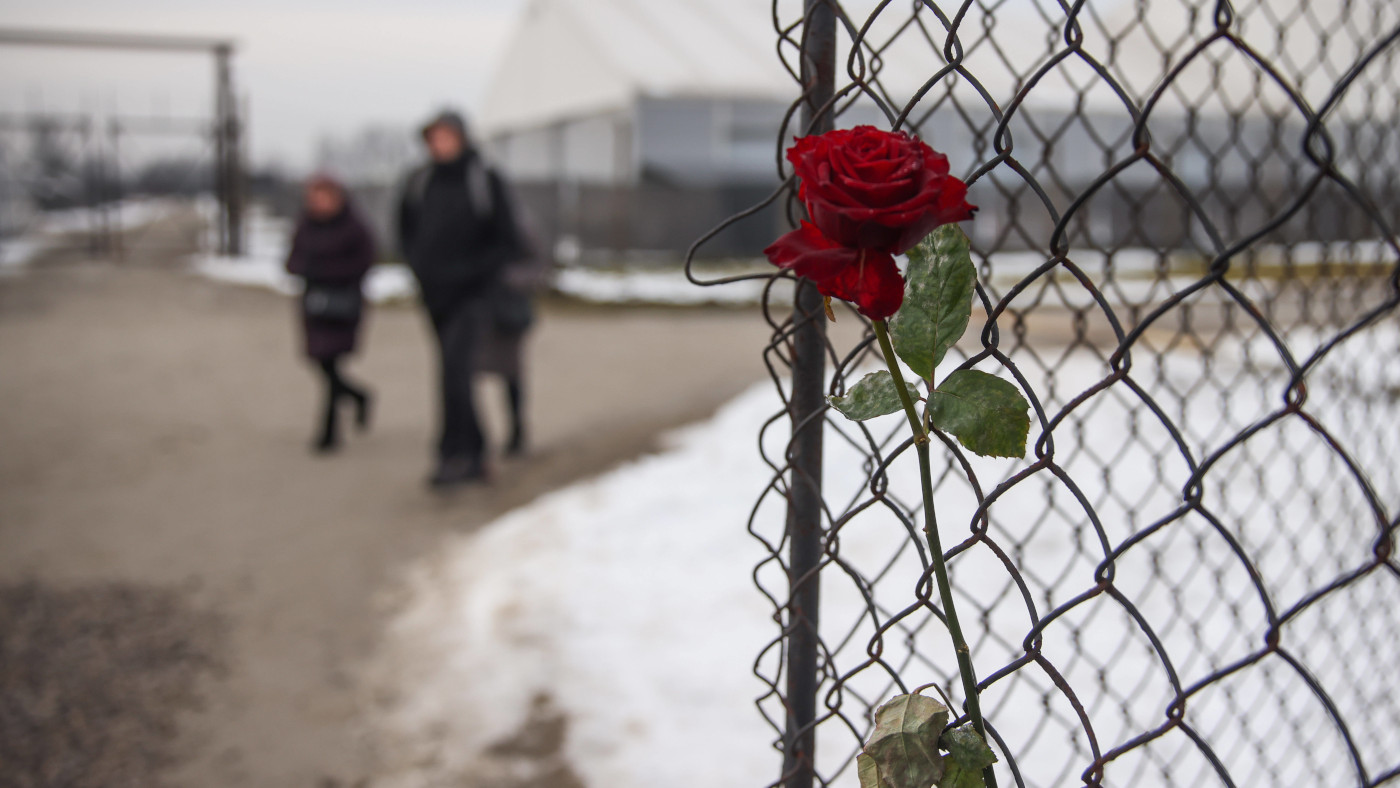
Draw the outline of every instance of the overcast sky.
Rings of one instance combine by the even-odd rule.
[[[307,166],[322,135],[378,122],[411,126],[440,106],[451,104],[470,109],[480,101],[492,67],[524,8],[524,0],[247,0],[217,2],[179,0],[0,0],[0,26],[133,32],[191,34],[234,38],[238,45],[234,69],[239,91],[250,103],[250,146],[254,162]],[[0,46],[0,113],[39,108],[56,111],[115,108],[125,114],[209,115],[212,105],[212,65],[208,57],[180,54],[138,54]]]

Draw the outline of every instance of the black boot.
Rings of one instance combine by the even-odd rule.
[[[505,452],[506,456],[511,457],[518,457],[523,456],[526,452],[526,444],[525,431],[523,425],[517,422],[512,429],[511,435],[506,447]]]
[[[355,419],[357,429],[361,432],[367,432],[370,426],[372,413],[373,397],[368,391],[361,390],[355,393]]]
[[[512,423],[512,431],[505,450],[506,457],[520,457],[526,452],[526,432],[524,424],[524,414],[523,387],[521,381],[517,379],[509,379],[507,383],[507,394]]]
[[[448,457],[441,460],[428,482],[430,487],[441,492],[475,483],[485,483],[490,478],[485,465],[481,458],[463,457]]]
[[[312,443],[312,451],[318,454],[326,454],[334,452],[339,449],[340,445],[338,421],[336,407],[337,398],[333,396],[328,396],[324,413],[322,429],[318,438]]]

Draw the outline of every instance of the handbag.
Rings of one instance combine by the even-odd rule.
[[[347,285],[308,284],[303,295],[303,308],[307,317],[323,321],[352,323],[360,319],[363,306],[363,297],[359,284]]]
[[[528,293],[508,286],[501,286],[496,288],[492,303],[494,324],[498,333],[510,336],[522,334],[530,328],[535,318],[533,302]]]

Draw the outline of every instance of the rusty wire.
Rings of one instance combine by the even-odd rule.
[[[936,503],[964,628],[972,648],[1002,786],[1370,786],[1400,780],[1400,569],[1393,547],[1400,516],[1400,266],[1400,7],[1389,0],[1009,0],[833,2],[840,38],[837,87],[827,105],[841,127],[863,122],[912,129],[948,155],[983,211],[968,227],[980,275],[971,329],[941,368],[976,367],[1016,382],[1032,405],[1031,449],[1024,461],[983,461],[947,439],[935,443]],[[816,738],[814,763],[775,758],[774,786],[855,785],[853,759],[880,701],[931,681],[958,702],[956,669],[921,543],[918,485],[898,422],[857,425],[826,413],[819,568],[794,574],[782,511],[804,486],[796,481],[787,407],[758,436],[772,476],[748,526],[770,555],[753,572],[778,628],[754,665],[767,690],[758,701],[780,751],[807,734]],[[800,215],[781,150],[801,132],[804,3],[773,2],[776,51],[794,78],[794,102],[777,145],[776,169],[790,220]],[[803,621],[789,600],[811,582],[821,586],[817,671],[793,685],[785,655]],[[764,303],[774,337],[763,353],[785,406],[789,403],[798,322],[783,303]],[[869,332],[855,342],[826,341],[824,389],[834,394],[876,363]],[[815,719],[793,722],[792,686],[806,687],[818,698]]]

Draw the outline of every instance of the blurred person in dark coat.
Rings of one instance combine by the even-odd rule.
[[[544,275],[518,223],[518,216],[505,183],[473,145],[462,115],[448,111],[433,118],[421,131],[431,160],[408,174],[403,186],[398,215],[399,244],[418,282],[421,298],[437,339],[440,360],[441,414],[437,467],[428,481],[435,488],[447,488],[487,479],[486,444],[474,399],[473,384],[477,371],[497,372],[505,377],[512,422],[506,453],[519,455],[525,448],[524,397],[521,356],[523,336],[534,319],[529,295]]]
[[[325,381],[324,411],[312,449],[323,454],[337,449],[340,443],[338,404],[347,399],[354,403],[356,423],[361,430],[368,428],[372,396],[362,387],[347,380],[340,369],[341,359],[355,350],[364,309],[362,284],[376,252],[370,230],[354,209],[342,184],[328,175],[316,175],[305,186],[303,211],[296,228],[285,269],[306,281],[300,306],[306,355],[318,364]]]

